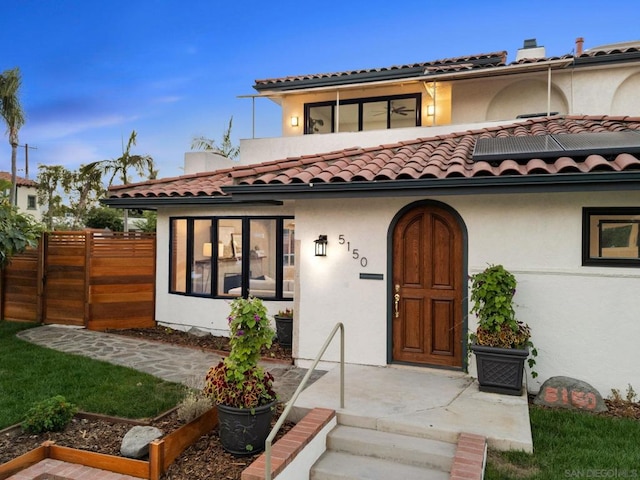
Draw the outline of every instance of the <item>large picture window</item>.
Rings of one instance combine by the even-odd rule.
[[[325,102],[305,104],[305,134],[341,132],[349,132],[421,126],[421,93],[395,96],[354,99],[337,102]]]
[[[639,234],[640,220],[640,207],[598,208],[583,208],[583,265],[618,266],[627,266],[640,267],[640,238]]]
[[[170,285],[171,293],[221,298],[253,295],[257,297],[276,299],[292,299],[294,287],[295,249],[295,225],[292,217],[188,217],[190,218],[171,218]]]

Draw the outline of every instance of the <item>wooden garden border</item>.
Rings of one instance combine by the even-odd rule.
[[[0,465],[0,480],[4,480],[14,474],[42,460],[49,458],[67,462],[110,471],[150,480],[158,480],[176,458],[187,448],[197,441],[200,437],[213,429],[218,424],[218,415],[217,408],[213,407],[202,415],[159,440],[150,443],[149,461],[137,460],[55,445],[52,441],[46,441],[40,446],[10,461]]]

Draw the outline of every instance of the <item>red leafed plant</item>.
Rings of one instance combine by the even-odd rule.
[[[274,331],[269,322],[266,308],[260,299],[253,297],[246,298],[236,298],[231,303],[231,312],[228,318],[230,329],[230,344],[231,348],[229,356],[210,369],[205,378],[204,393],[216,403],[238,408],[254,408],[268,404],[277,398],[272,388],[273,376],[258,365],[262,347],[270,347],[274,335]]]

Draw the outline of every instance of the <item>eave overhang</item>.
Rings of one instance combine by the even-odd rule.
[[[572,192],[585,191],[640,190],[640,171],[628,172],[570,173],[564,174],[490,177],[461,177],[437,179],[374,181],[376,182],[325,183],[265,185],[237,185],[225,187],[224,191],[238,199],[257,201],[273,199],[285,200],[305,198],[341,198],[431,195],[469,195],[507,193]]]
[[[283,203],[276,199],[265,199],[261,200],[247,199],[238,199],[228,196],[224,197],[214,196],[189,196],[187,197],[141,197],[113,198],[101,199],[100,203],[109,207],[127,209],[155,210],[159,207],[205,206],[203,205],[225,207],[254,206],[279,206]]]
[[[571,57],[491,67],[477,68],[455,72],[447,72],[429,71],[428,67],[416,67],[406,71],[401,77],[399,74],[387,76],[379,75],[373,75],[367,78],[363,77],[356,78],[347,76],[327,79],[323,78],[303,80],[292,82],[285,82],[281,85],[271,85],[259,88],[254,87],[259,93],[252,97],[275,97],[283,95],[302,94],[314,92],[342,90],[366,87],[423,82],[431,82],[448,81],[496,76],[511,75],[538,71],[545,72],[550,69],[562,69],[574,64],[575,58]]]

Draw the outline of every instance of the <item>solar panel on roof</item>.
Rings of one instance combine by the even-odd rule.
[[[492,161],[510,159],[516,160],[532,158],[532,155],[539,157],[546,155],[551,156],[557,153],[563,153],[562,147],[549,135],[541,135],[539,136],[503,137],[478,139],[475,146],[473,156],[474,161]]]
[[[606,155],[624,153],[640,153],[640,133],[633,131],[625,131],[623,132],[610,132],[546,135],[523,137],[503,137],[478,139],[475,146],[473,156],[473,161],[500,161],[510,159],[518,161],[523,160],[527,161],[533,158],[556,158],[560,156],[570,156],[585,157],[592,154]]]
[[[561,145],[568,154],[574,153],[578,154],[586,152],[597,154],[602,153],[608,154],[625,153],[635,153],[640,151],[640,134],[633,131],[626,131],[624,132],[581,133],[577,134],[561,134],[553,135],[554,139]]]

